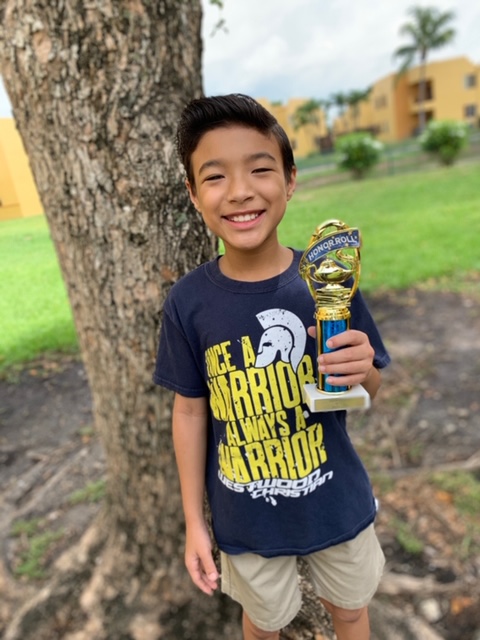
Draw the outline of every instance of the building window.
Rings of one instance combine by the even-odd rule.
[[[433,82],[430,80],[426,80],[423,87],[423,97],[424,101],[429,101],[434,99]],[[416,83],[418,84],[413,85],[414,94],[416,103],[420,103],[420,83]]]
[[[376,98],[374,103],[376,109],[381,109],[386,107],[387,105],[387,99],[385,95],[381,95]]]
[[[476,104],[472,104],[470,105],[466,105],[464,108],[464,114],[466,118],[476,117],[477,113],[477,106]]]
[[[475,74],[468,74],[464,76],[464,87],[467,88],[472,88],[477,86],[477,79]]]

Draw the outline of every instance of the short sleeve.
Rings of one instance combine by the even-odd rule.
[[[168,298],[165,304],[153,380],[157,384],[163,386],[187,397],[204,397],[208,395],[208,389],[201,369],[199,349],[195,349],[194,335],[188,336],[175,313],[175,307]]]
[[[380,335],[380,334],[360,290],[357,291],[352,301],[351,314],[352,312],[351,323],[351,328],[357,330],[361,331],[367,334],[375,353],[373,361],[373,365],[378,369],[386,367],[390,362],[390,357]]]

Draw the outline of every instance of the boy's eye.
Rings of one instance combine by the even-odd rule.
[[[216,174],[208,176],[205,179],[205,181],[214,181],[222,178],[223,176],[220,174]]]
[[[271,169],[267,167],[260,167],[253,170],[253,173],[261,173],[271,171]]]

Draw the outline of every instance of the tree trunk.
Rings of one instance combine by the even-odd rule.
[[[183,527],[170,430],[171,394],[156,388],[151,381],[163,301],[173,281],[212,255],[213,243],[190,204],[182,180],[173,139],[176,123],[184,103],[201,94],[201,8],[199,0],[60,0],[54,3],[32,0],[8,0],[0,5],[0,54],[2,74],[46,214],[69,296],[94,403],[95,424],[105,449],[108,471],[108,504],[100,520],[82,542],[83,563],[77,554],[50,593],[12,624],[8,638],[64,638],[85,628],[88,639],[199,637],[188,627],[189,609],[209,609],[203,624],[221,629],[216,621],[224,600],[203,598],[193,592],[181,558]],[[66,603],[79,586],[72,575],[89,585],[79,589],[80,602]],[[102,550],[96,571],[88,561]]]
[[[74,315],[75,324],[93,398],[95,425],[105,449],[108,475],[107,505],[76,547],[62,558],[50,583],[18,611],[6,632],[5,640],[140,640],[239,637],[239,607],[220,596],[209,599],[194,588],[183,565],[183,520],[170,432],[171,394],[152,385],[152,375],[163,302],[173,281],[212,255],[215,245],[187,198],[173,140],[176,124],[184,103],[202,93],[201,68],[201,0],[33,0],[0,0],[0,67],[49,224]],[[307,622],[300,620],[288,638],[313,638],[325,615],[313,603]]]
[[[425,102],[426,100],[426,52],[421,52],[420,71],[420,76],[418,90],[419,114],[419,122],[418,133],[421,134],[425,130],[426,122]]]

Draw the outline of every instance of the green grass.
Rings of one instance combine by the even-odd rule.
[[[480,233],[480,163],[476,161],[438,169],[380,178],[368,178],[362,181],[350,181],[314,189],[300,186],[291,201],[279,231],[281,241],[289,246],[304,249],[317,226],[327,219],[338,218],[352,226],[360,228],[363,240],[361,286],[364,291],[405,287],[443,281],[443,288],[452,286],[473,274],[473,284],[478,287],[477,274],[480,270],[480,253],[477,246]],[[45,219],[37,217],[0,223],[0,371],[13,364],[28,361],[47,351],[76,351],[77,343],[69,305]]]
[[[410,524],[395,517],[391,522],[392,529],[395,531],[397,541],[406,552],[412,555],[419,555],[423,552],[424,544],[420,538],[416,536],[415,532]]]
[[[105,497],[106,489],[106,483],[105,479],[101,479],[94,482],[90,482],[84,487],[70,494],[68,500],[71,505],[75,505],[81,503],[96,503],[100,501]]]
[[[453,502],[463,517],[469,516],[474,518],[478,517],[480,501],[480,479],[476,478],[474,474],[467,471],[457,471],[446,473],[437,473],[432,476],[431,481],[441,489],[452,494]]]
[[[47,524],[45,520],[36,518],[31,520],[22,520],[18,521],[12,526],[11,535],[16,538],[20,538],[20,543],[18,553],[18,561],[14,569],[15,576],[23,576],[29,579],[41,579],[46,577],[47,573],[45,567],[45,562],[52,545],[63,537],[64,533],[62,530],[52,531],[46,529]]]
[[[76,348],[76,336],[66,293],[46,222],[42,215],[25,219],[0,222],[0,370],[16,362],[27,361],[46,351],[69,351]]]
[[[473,473],[466,471],[459,470],[449,472],[433,474],[430,478],[430,482],[451,495],[453,503],[459,514],[459,516],[465,527],[466,533],[458,549],[461,557],[466,558],[471,557],[478,553],[480,549],[480,524],[478,516],[480,500],[480,479]]]
[[[448,276],[461,277],[466,273],[480,269],[480,254],[475,238],[480,237],[480,163],[474,162],[412,174],[350,182],[313,189],[298,189],[290,203],[285,217],[280,227],[280,240],[289,246],[303,248],[309,240],[317,225],[328,219],[337,218],[352,226],[360,228],[363,240],[361,288],[370,291],[383,288],[403,288],[433,278]]]

